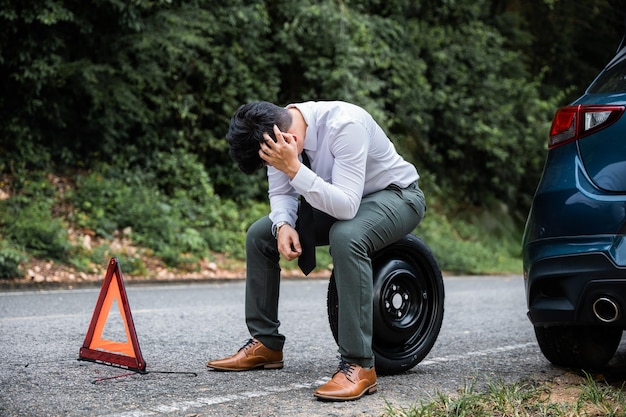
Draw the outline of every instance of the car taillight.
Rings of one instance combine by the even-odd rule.
[[[577,105],[573,106],[567,106],[557,110],[552,123],[548,144],[550,149],[581,138],[609,126],[619,119],[624,112],[626,106],[604,105]]]

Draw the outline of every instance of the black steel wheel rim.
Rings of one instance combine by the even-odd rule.
[[[403,358],[415,355],[427,341],[429,332],[437,328],[436,315],[438,300],[435,287],[433,283],[436,278],[427,270],[420,268],[418,260],[408,260],[397,256],[394,260],[380,267],[380,273],[374,285],[375,298],[378,302],[374,309],[374,334],[373,347],[377,354],[390,358]]]

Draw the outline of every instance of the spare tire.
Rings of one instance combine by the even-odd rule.
[[[384,375],[397,374],[412,368],[424,359],[433,346],[437,338],[442,324],[444,312],[444,288],[442,276],[436,258],[428,246],[415,235],[409,234],[399,241],[377,252],[372,256],[373,276],[373,346],[377,373]],[[334,272],[330,278],[327,301],[329,322],[334,339],[338,342],[338,300]]]

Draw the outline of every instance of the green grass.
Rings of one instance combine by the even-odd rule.
[[[586,374],[583,384],[568,386],[564,388],[555,383],[526,381],[506,384],[501,381],[488,382],[486,390],[478,391],[473,384],[466,386],[453,396],[437,391],[431,399],[421,401],[416,405],[406,408],[394,408],[389,403],[383,417],[493,417],[507,416],[524,417],[538,416],[553,417],[594,416],[623,416],[626,412],[626,397],[624,391],[624,384],[617,386],[596,380],[590,374]]]

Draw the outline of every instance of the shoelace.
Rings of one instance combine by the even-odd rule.
[[[259,342],[254,339],[250,338],[239,350],[239,351],[246,350],[249,348],[250,348],[258,343]]]
[[[339,357],[340,361],[336,372],[334,373],[340,373],[338,372],[344,373],[344,374],[348,380],[352,381],[352,377],[351,372],[354,367],[354,365],[352,365],[344,360],[343,358]]]

